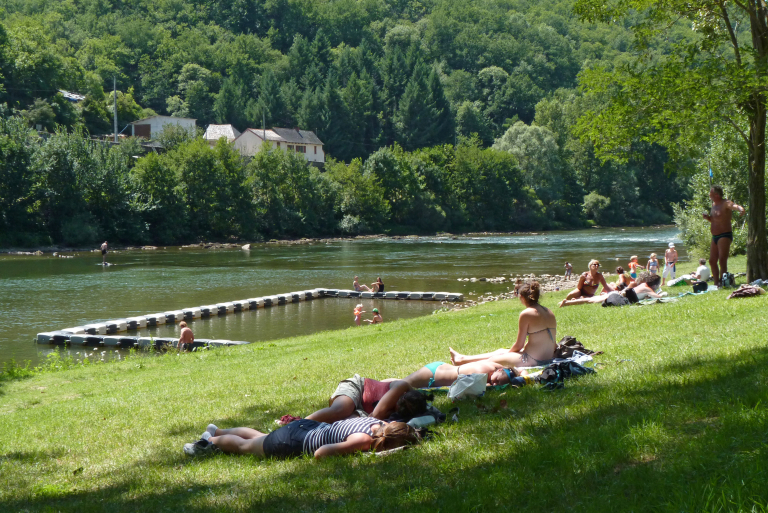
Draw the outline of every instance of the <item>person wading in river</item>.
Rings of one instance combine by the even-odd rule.
[[[103,262],[101,263],[106,266],[106,256],[108,249],[108,245],[107,241],[104,241],[100,248],[101,250]]]
[[[746,210],[732,201],[724,199],[723,187],[715,185],[710,188],[709,196],[713,203],[709,213],[704,213],[703,218],[712,224],[710,228],[712,236],[709,261],[715,285],[720,287],[722,277],[727,271],[727,262],[733,237],[731,220],[733,210],[738,211],[742,216]]]

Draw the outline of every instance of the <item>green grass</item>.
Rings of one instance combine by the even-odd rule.
[[[558,336],[574,335],[591,349],[602,350],[597,375],[566,383],[566,389],[547,393],[533,387],[489,393],[481,400],[460,402],[460,422],[437,426],[435,439],[418,448],[382,458],[360,455],[317,461],[308,458],[280,461],[221,455],[201,460],[184,457],[180,446],[197,438],[210,421],[225,427],[247,425],[268,431],[282,414],[305,415],[326,404],[338,381],[356,373],[373,378],[402,377],[428,361],[448,359],[448,345],[469,353],[511,345],[521,304],[507,301],[429,317],[198,354],[137,359],[0,381],[0,511],[258,510],[399,511],[462,511],[534,509],[544,511],[768,511],[768,428],[767,401],[768,355],[766,340],[768,297],[726,301],[724,290],[670,304],[614,309],[591,305],[558,309]],[[565,292],[545,295],[543,303],[553,308]],[[443,394],[435,402],[444,412],[451,406]],[[732,261],[733,270],[743,270],[744,258]]]

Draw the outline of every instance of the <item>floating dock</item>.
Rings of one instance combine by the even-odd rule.
[[[376,299],[462,302],[465,298],[459,293],[435,292],[371,292],[323,288],[288,293],[182,309],[79,326],[56,331],[38,333],[36,338],[37,344],[82,346],[95,347],[104,346],[124,348],[145,348],[154,347],[158,349],[173,347],[178,343],[177,339],[166,337],[153,337],[119,336],[115,334],[166,324],[178,323],[184,320],[191,320],[225,315],[238,312],[323,298]],[[192,348],[242,345],[250,342],[211,339],[196,339]]]

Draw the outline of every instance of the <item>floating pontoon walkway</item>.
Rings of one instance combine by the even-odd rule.
[[[176,347],[177,339],[166,337],[117,336],[118,333],[189,320],[219,316],[248,310],[329,297],[337,298],[442,301],[460,302],[464,300],[463,294],[439,292],[364,292],[334,289],[314,289],[309,290],[196,307],[85,325],[56,331],[39,333],[36,338],[38,344],[98,346],[106,346],[126,348],[138,347],[149,348]],[[195,340],[193,347],[244,345],[250,342],[210,339]]]

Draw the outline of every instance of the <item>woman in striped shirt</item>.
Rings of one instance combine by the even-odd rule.
[[[342,420],[329,424],[306,419],[297,420],[268,434],[262,433],[254,429],[242,427],[227,429],[220,429],[210,424],[200,441],[184,445],[184,452],[191,456],[211,454],[219,451],[232,454],[248,454],[264,457],[292,457],[307,453],[317,459],[331,456],[370,450],[381,451],[421,442],[421,439],[413,427],[401,422],[387,422],[369,417]]]

